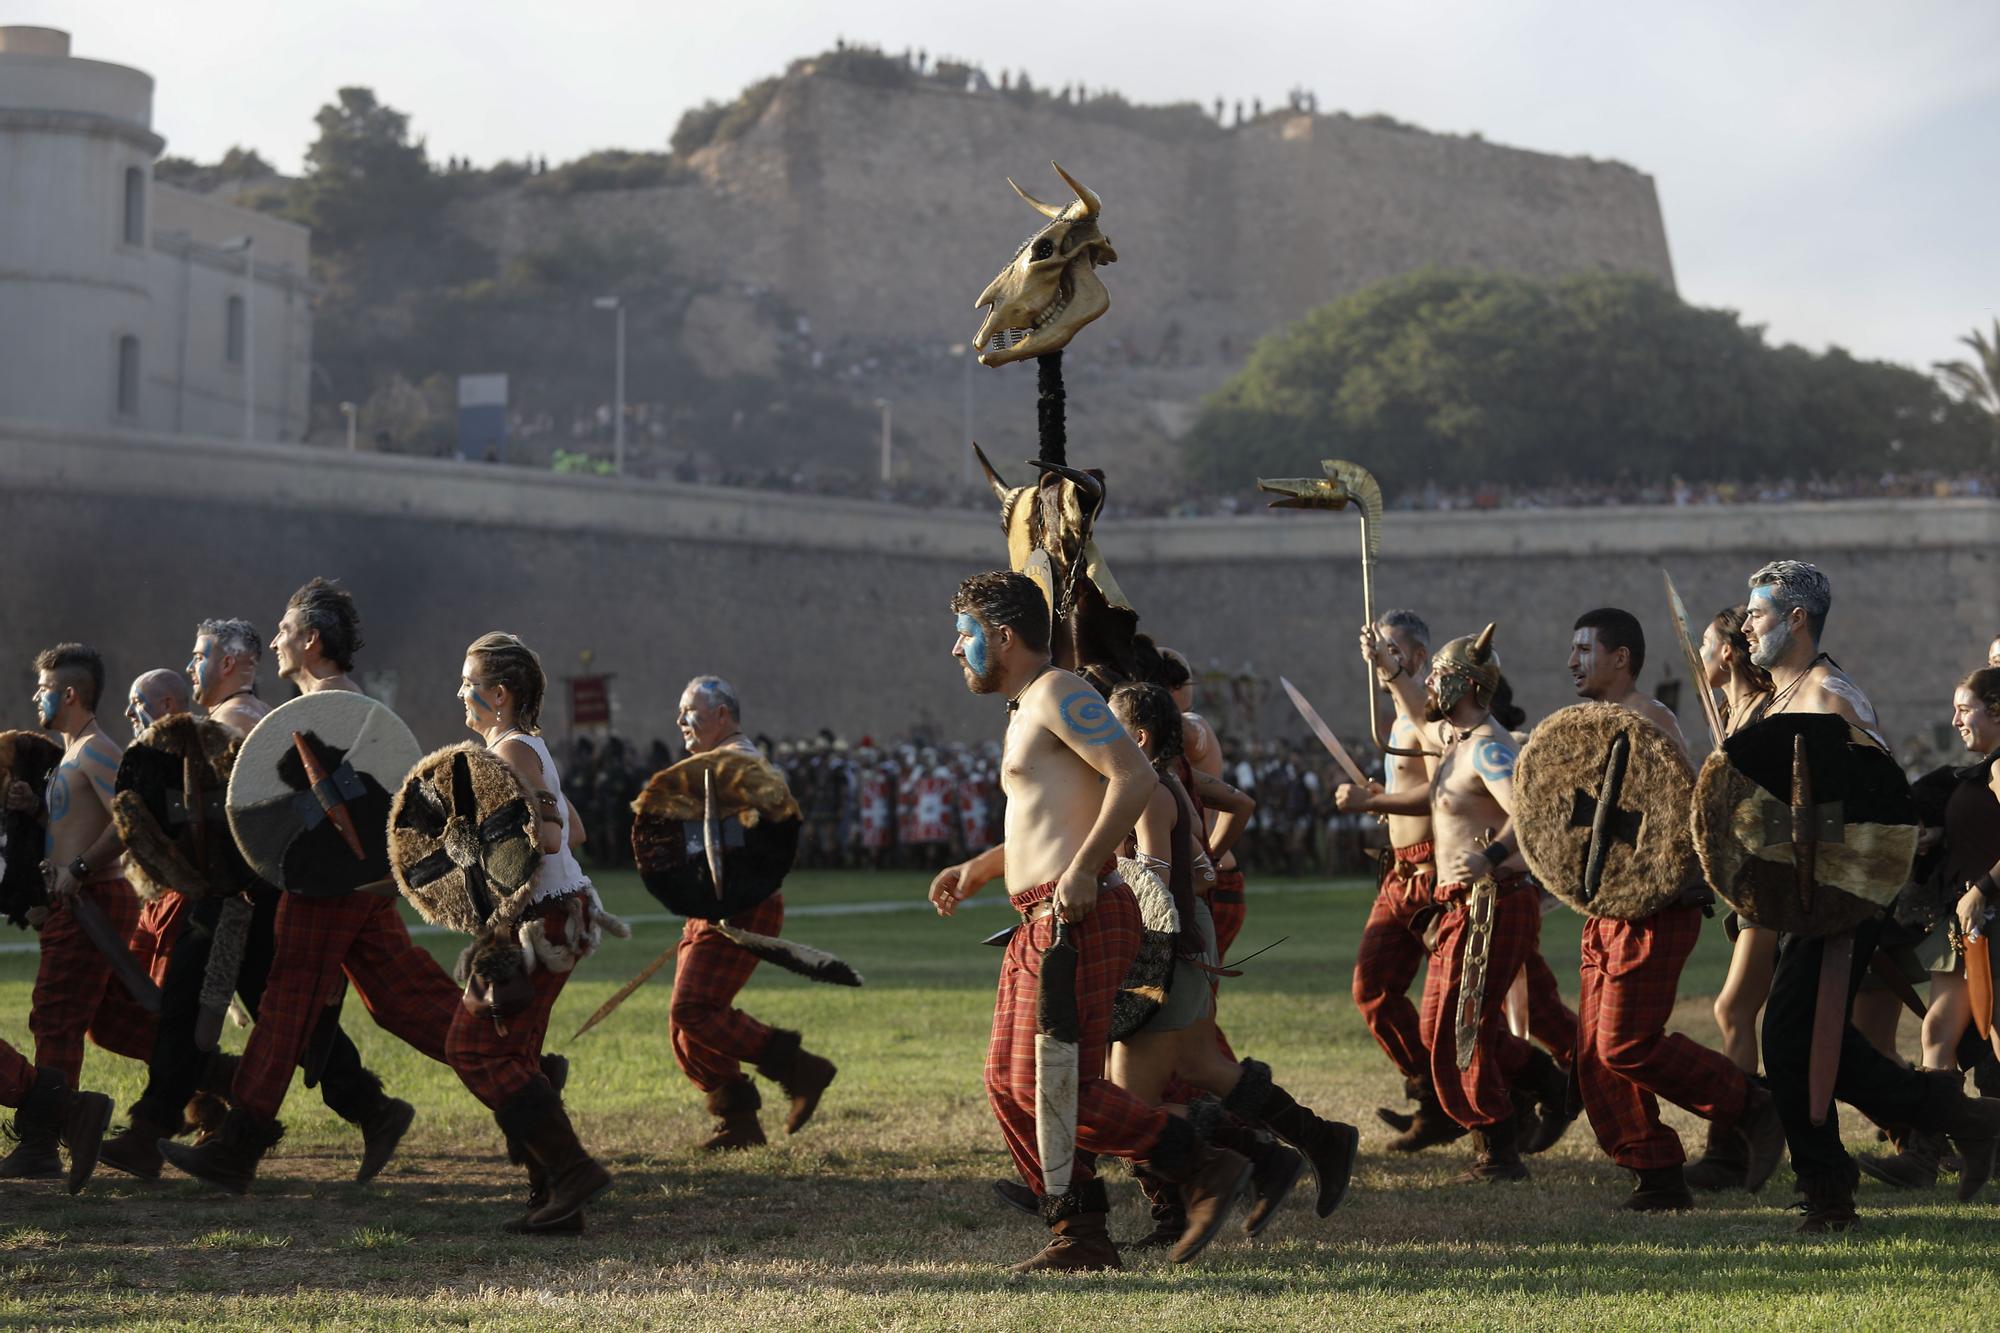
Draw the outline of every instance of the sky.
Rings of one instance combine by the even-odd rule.
[[[70,29],[76,55],[138,66],[156,77],[155,124],[173,154],[209,161],[239,143],[297,172],[318,110],[342,85],[363,85],[409,116],[434,157],[569,159],[597,148],[661,149],[685,108],[721,99],[842,37],[899,52],[909,46],[1031,76],[1042,87],[1079,81],[1145,102],[1282,99],[1295,85],[1315,91],[1321,111],[1382,112],[1419,126],[1552,153],[1622,160],[1655,177],[1681,295],[1698,304],[1733,308],[1775,340],[1919,365],[1964,354],[1957,338],[2000,317],[2000,250],[1991,237],[2000,208],[2000,5],[1988,0],[1561,3],[1524,0],[1237,0],[1217,5],[1099,0],[1067,5],[735,0],[692,7],[681,0],[282,0],[0,0],[0,21]]]

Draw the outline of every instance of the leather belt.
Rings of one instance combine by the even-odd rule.
[[[1055,898],[1051,897],[1024,908],[1017,908],[1024,924],[1031,924],[1036,921],[1047,918],[1055,914],[1056,909]]]

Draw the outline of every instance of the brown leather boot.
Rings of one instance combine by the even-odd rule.
[[[548,1200],[523,1220],[522,1229],[530,1234],[574,1230],[584,1207],[610,1189],[614,1179],[582,1146],[560,1100],[545,1078],[538,1077],[496,1114],[496,1120],[511,1137],[517,1138],[526,1155],[541,1168]]]
[[[1519,1129],[1514,1116],[1505,1120],[1470,1130],[1476,1154],[1470,1166],[1457,1179],[1458,1183],[1488,1183],[1525,1181],[1530,1178],[1528,1170],[1520,1159]]]
[[[1143,1163],[1154,1174],[1179,1185],[1188,1225],[1169,1257],[1176,1263],[1187,1263],[1199,1255],[1220,1231],[1237,1200],[1248,1187],[1252,1173],[1250,1163],[1238,1153],[1206,1144],[1185,1119],[1170,1116],[1158,1142]]]
[[[1802,1234],[1827,1234],[1847,1231],[1859,1223],[1854,1203],[1854,1194],[1859,1175],[1850,1167],[1848,1175],[1800,1176],[1798,1186],[1805,1197],[1798,1206],[1805,1215],[1797,1230]]]
[[[1677,1212],[1693,1210],[1693,1197],[1683,1177],[1682,1166],[1674,1165],[1669,1167],[1634,1169],[1635,1187],[1620,1207],[1625,1210],[1639,1212]]]
[[[1358,1151],[1358,1129],[1345,1123],[1326,1120],[1300,1104],[1284,1089],[1273,1082],[1269,1066],[1255,1059],[1244,1059],[1238,1083],[1222,1101],[1228,1112],[1262,1122],[1311,1161],[1319,1189],[1314,1211],[1321,1218],[1329,1216],[1345,1197]]]
[[[263,1155],[283,1137],[283,1127],[277,1120],[262,1120],[240,1106],[231,1109],[219,1134],[201,1145],[184,1145],[165,1138],[158,1145],[166,1161],[188,1174],[214,1186],[239,1195],[248,1193]]]
[[[363,1152],[354,1180],[364,1183],[375,1178],[388,1163],[413,1122],[415,1111],[411,1104],[400,1099],[383,1095],[372,1110],[356,1123],[363,1136]]]
[[[502,1230],[510,1234],[527,1234],[531,1232],[530,1219],[549,1203],[548,1174],[541,1164],[517,1137],[507,1134],[506,1145],[509,1161],[525,1168],[529,1182],[529,1191],[525,1210],[502,1225]],[[579,1210],[569,1221],[542,1229],[543,1234],[581,1234],[585,1228],[583,1211]]]
[[[706,1104],[709,1112],[718,1117],[714,1130],[699,1146],[710,1152],[745,1149],[764,1145],[767,1141],[757,1114],[762,1101],[755,1085],[747,1076],[739,1078],[707,1094]]]
[[[1747,1139],[1733,1126],[1721,1126],[1709,1121],[1703,1155],[1685,1166],[1683,1174],[1685,1184],[1692,1189],[1712,1192],[1743,1187],[1746,1183],[1749,1148]]]
[[[1384,1108],[1378,1109],[1377,1116],[1385,1124],[1400,1131],[1386,1146],[1393,1152],[1417,1152],[1429,1147],[1454,1142],[1467,1132],[1445,1113],[1428,1076],[1405,1078],[1405,1094],[1418,1104],[1414,1114],[1397,1113]]]
[[[1186,1230],[1186,1215],[1182,1204],[1179,1187],[1158,1177],[1143,1167],[1135,1165],[1133,1171],[1134,1179],[1147,1203],[1153,1229],[1135,1240],[1117,1243],[1120,1252],[1169,1249],[1177,1243]]]
[[[15,1118],[15,1128],[25,1146],[32,1136],[36,1142],[48,1141],[52,1153],[58,1143],[70,1153],[70,1164],[66,1177],[66,1191],[73,1196],[85,1187],[99,1159],[101,1144],[113,1111],[111,1100],[101,1093],[71,1091],[59,1070],[45,1068],[37,1070],[36,1080]],[[64,1175],[58,1158],[54,1175]]]
[[[1040,1218],[1040,1196],[1017,1179],[997,1179],[992,1182],[992,1192],[1001,1203],[1013,1210],[1029,1217]]]
[[[1043,1196],[1040,1212],[1053,1234],[1048,1244],[1037,1254],[1011,1268],[1017,1275],[1044,1272],[1097,1272],[1122,1268],[1117,1248],[1110,1242],[1106,1227],[1108,1200],[1102,1181],[1094,1178],[1075,1184],[1061,1196]]]
[[[790,1109],[786,1121],[787,1134],[796,1134],[811,1119],[824,1092],[837,1075],[837,1068],[831,1061],[802,1049],[800,1033],[775,1028],[756,1067],[758,1073],[777,1082],[790,1099]]]
[[[1902,1189],[1928,1189],[1936,1187],[1941,1158],[1948,1150],[1949,1140],[1942,1131],[1910,1130],[1905,1133],[1898,1151],[1893,1154],[1859,1153],[1855,1159],[1859,1170],[1885,1184]]]
[[[1518,1081],[1518,1085],[1522,1092],[1534,1100],[1538,1122],[1521,1144],[1520,1152],[1531,1155],[1545,1151],[1561,1139],[1582,1109],[1579,1101],[1572,1098],[1570,1073],[1543,1050],[1534,1047]]]
[[[1243,1156],[1253,1164],[1249,1203],[1245,1212],[1243,1227],[1245,1235],[1255,1239],[1270,1223],[1309,1166],[1303,1155],[1268,1132],[1226,1122],[1210,1134],[1211,1141]]]
[[[160,1175],[165,1160],[157,1147],[159,1140],[174,1137],[180,1127],[151,1121],[145,1118],[139,1106],[135,1106],[130,1113],[128,1126],[117,1135],[103,1141],[100,1158],[103,1164],[140,1179],[157,1180]]]
[[[1927,1071],[1921,1076],[1930,1082],[1926,1100],[1926,1128],[1945,1131],[1961,1159],[1956,1198],[1963,1203],[1975,1197],[1994,1172],[1996,1149],[2000,1149],[2000,1098],[1968,1097],[1963,1092],[1963,1074],[1957,1070]]]

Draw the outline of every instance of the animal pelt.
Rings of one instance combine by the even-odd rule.
[[[1667,736],[1644,716],[1615,704],[1590,702],[1563,708],[1539,724],[1517,757],[1514,784],[1522,853],[1539,881],[1565,903],[1585,915],[1624,920],[1641,919],[1671,904],[1700,877],[1687,821],[1692,787],[1690,768]],[[1611,838],[1599,890],[1587,902],[1581,894],[1592,829],[1587,819],[1603,786],[1607,755],[1619,735],[1627,737],[1628,753],[1617,809],[1636,823],[1628,838]]]
[[[43,836],[37,809],[17,812],[0,809],[0,896],[0,915],[17,927],[39,926],[39,913],[45,912],[46,889],[39,869]],[[13,780],[25,783],[41,796],[49,775],[61,760],[62,748],[38,731],[13,730],[0,732],[0,794]]]
[[[722,922],[712,922],[710,927],[735,944],[759,958],[812,980],[832,984],[856,987],[863,985],[861,975],[842,959],[825,951],[795,942],[734,927]]]
[[[242,736],[224,725],[183,713],[166,716],[143,731],[121,757],[110,813],[126,846],[128,880],[141,899],[149,902],[172,890],[194,900],[240,891],[249,878],[221,809],[210,812],[207,834],[208,869],[200,867],[191,824],[171,833],[162,821],[170,798],[184,803],[188,797],[220,807],[242,743]],[[196,790],[189,792],[190,777]]]
[[[636,814],[677,821],[702,821],[705,813],[705,775],[712,773],[717,819],[739,818],[746,829],[764,820],[801,819],[801,811],[781,772],[759,755],[736,750],[719,750],[691,756],[653,775],[631,807]]]
[[[603,934],[608,932],[617,938],[630,938],[631,930],[629,925],[606,910],[592,885],[586,882],[581,891],[562,900],[566,915],[552,936],[545,915],[532,913],[516,934],[529,972],[538,968],[565,974],[599,947]]]
[[[512,766],[478,742],[464,742],[433,751],[409,771],[391,803],[388,823],[389,859],[400,891],[426,921],[477,936],[490,930],[509,936],[529,905],[535,872],[541,861],[535,801]],[[492,910],[482,917],[469,887],[468,867],[477,873]]]

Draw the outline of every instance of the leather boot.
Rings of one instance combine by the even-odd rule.
[[[1251,1129],[1239,1123],[1222,1124],[1210,1136],[1212,1142],[1243,1155],[1252,1165],[1251,1198],[1244,1217],[1244,1232],[1254,1239],[1268,1226],[1298,1181],[1305,1173],[1308,1165],[1303,1155],[1269,1133]]]
[[[36,1079],[14,1121],[23,1145],[33,1139],[69,1149],[70,1165],[66,1178],[66,1192],[75,1196],[87,1184],[98,1162],[102,1141],[113,1111],[111,1100],[101,1093],[70,1091],[61,1073],[54,1069],[38,1069]],[[58,1157],[55,1175],[64,1174]]]
[[[1571,1075],[1543,1050],[1534,1047],[1518,1081],[1519,1089],[1534,1100],[1538,1123],[1519,1146],[1522,1153],[1530,1154],[1544,1152],[1561,1139],[1581,1110],[1580,1102],[1571,1098]]]
[[[1713,1192],[1744,1187],[1748,1163],[1748,1142],[1735,1126],[1721,1126],[1712,1121],[1707,1124],[1706,1143],[1701,1157],[1685,1166],[1683,1173],[1684,1183],[1692,1189]]]
[[[502,1230],[511,1234],[529,1234],[529,1220],[550,1202],[548,1173],[537,1158],[530,1153],[519,1136],[509,1130],[509,1119],[504,1108],[494,1114],[504,1134],[509,1162],[525,1168],[530,1183],[526,1209],[503,1224]],[[579,1210],[570,1221],[544,1229],[547,1233],[580,1234],[584,1229],[584,1214]],[[543,1067],[546,1076],[548,1066],[545,1060]]]
[[[762,1101],[755,1084],[746,1077],[739,1078],[707,1094],[706,1103],[709,1112],[718,1117],[714,1130],[699,1146],[708,1151],[738,1150],[764,1145],[767,1141],[757,1114]]]
[[[999,1201],[1015,1211],[1031,1217],[1040,1218],[1040,1196],[1017,1179],[996,1179],[992,1184],[992,1192]]]
[[[165,1162],[157,1146],[159,1140],[174,1137],[180,1127],[156,1122],[146,1119],[140,1106],[135,1106],[130,1113],[128,1126],[117,1135],[103,1141],[100,1158],[103,1164],[140,1179],[157,1180]]]
[[[526,1156],[542,1169],[547,1201],[523,1220],[521,1229],[532,1234],[575,1230],[583,1208],[612,1187],[612,1177],[582,1146],[560,1100],[545,1078],[537,1078],[495,1114],[505,1133],[518,1140]]]
[[[400,1099],[382,1095],[372,1109],[356,1123],[363,1136],[363,1153],[354,1180],[364,1183],[375,1178],[388,1163],[414,1120],[414,1106]]]
[[[1287,1091],[1274,1083],[1268,1066],[1252,1058],[1241,1061],[1242,1074],[1237,1084],[1223,1100],[1223,1107],[1234,1114],[1260,1121],[1309,1159],[1319,1186],[1315,1210],[1321,1219],[1329,1215],[1345,1197],[1358,1151],[1359,1133],[1353,1126],[1324,1119],[1297,1103]]]
[[[1799,1177],[1799,1188],[1805,1197],[1798,1206],[1805,1215],[1797,1230],[1802,1234],[1821,1234],[1843,1232],[1858,1224],[1858,1216],[1854,1203],[1854,1191],[1859,1178],[1857,1173]]]
[[[1132,1241],[1118,1243],[1116,1248],[1122,1252],[1170,1249],[1187,1230],[1187,1221],[1178,1186],[1159,1177],[1141,1166],[1134,1166],[1134,1178],[1147,1203],[1153,1226],[1151,1231]]]
[[[192,1130],[195,1142],[199,1144],[219,1133],[229,1108],[228,1100],[214,1093],[198,1091],[187,1101],[182,1110],[183,1126]],[[179,1137],[176,1133],[166,1132],[162,1137]]]
[[[1520,1159],[1519,1129],[1514,1117],[1469,1131],[1476,1151],[1471,1166],[1457,1178],[1457,1183],[1485,1183],[1527,1181],[1530,1177],[1528,1170]]]
[[[0,1161],[0,1179],[53,1179],[63,1175],[59,1131],[54,1123],[35,1119],[27,1114],[25,1105],[14,1117],[11,1132],[16,1141],[13,1147]],[[39,1071],[38,1078],[53,1071]]]
[[[1693,1197],[1684,1179],[1682,1166],[1677,1164],[1669,1167],[1634,1169],[1635,1183],[1634,1189],[1621,1206],[1624,1210],[1638,1212],[1677,1212],[1693,1210]]]
[[[1903,1137],[1898,1151],[1893,1154],[1859,1153],[1855,1158],[1858,1169],[1869,1176],[1890,1186],[1903,1189],[1931,1189],[1937,1184],[1941,1158],[1948,1149],[1949,1141],[1944,1132],[1931,1130],[1910,1130]]]
[[[1387,1145],[1392,1152],[1416,1152],[1432,1146],[1454,1142],[1467,1132],[1445,1113],[1429,1076],[1419,1076],[1405,1079],[1405,1093],[1418,1104],[1414,1114],[1394,1113],[1385,1108],[1378,1109],[1377,1115],[1385,1124],[1400,1131]]]
[[[158,1146],[166,1161],[200,1180],[237,1195],[246,1194],[254,1180],[262,1156],[284,1136],[280,1121],[262,1120],[241,1106],[231,1108],[220,1133],[201,1145],[185,1145],[163,1138]]]
[[[758,1073],[776,1082],[790,1099],[790,1109],[786,1121],[787,1134],[796,1134],[811,1119],[824,1092],[837,1075],[837,1068],[831,1061],[802,1049],[800,1033],[775,1028],[756,1067]]]
[[[1053,1236],[1040,1252],[1010,1269],[1015,1274],[1046,1272],[1097,1272],[1122,1268],[1116,1247],[1110,1241],[1106,1230],[1108,1199],[1102,1181],[1093,1177],[1073,1186],[1061,1196],[1043,1196],[1039,1209]]]
[[[1252,1172],[1251,1164],[1239,1154],[1206,1144],[1186,1120],[1170,1116],[1160,1138],[1142,1164],[1159,1177],[1179,1185],[1189,1224],[1169,1256],[1176,1263],[1187,1263],[1199,1255],[1225,1224],[1229,1212],[1248,1185]]]
[[[1956,1070],[1923,1072],[1920,1076],[1929,1082],[1923,1128],[1945,1131],[1961,1159],[1956,1198],[1963,1203],[1975,1197],[1994,1172],[1996,1149],[2000,1149],[2000,1099],[1964,1096],[1962,1074]]]

